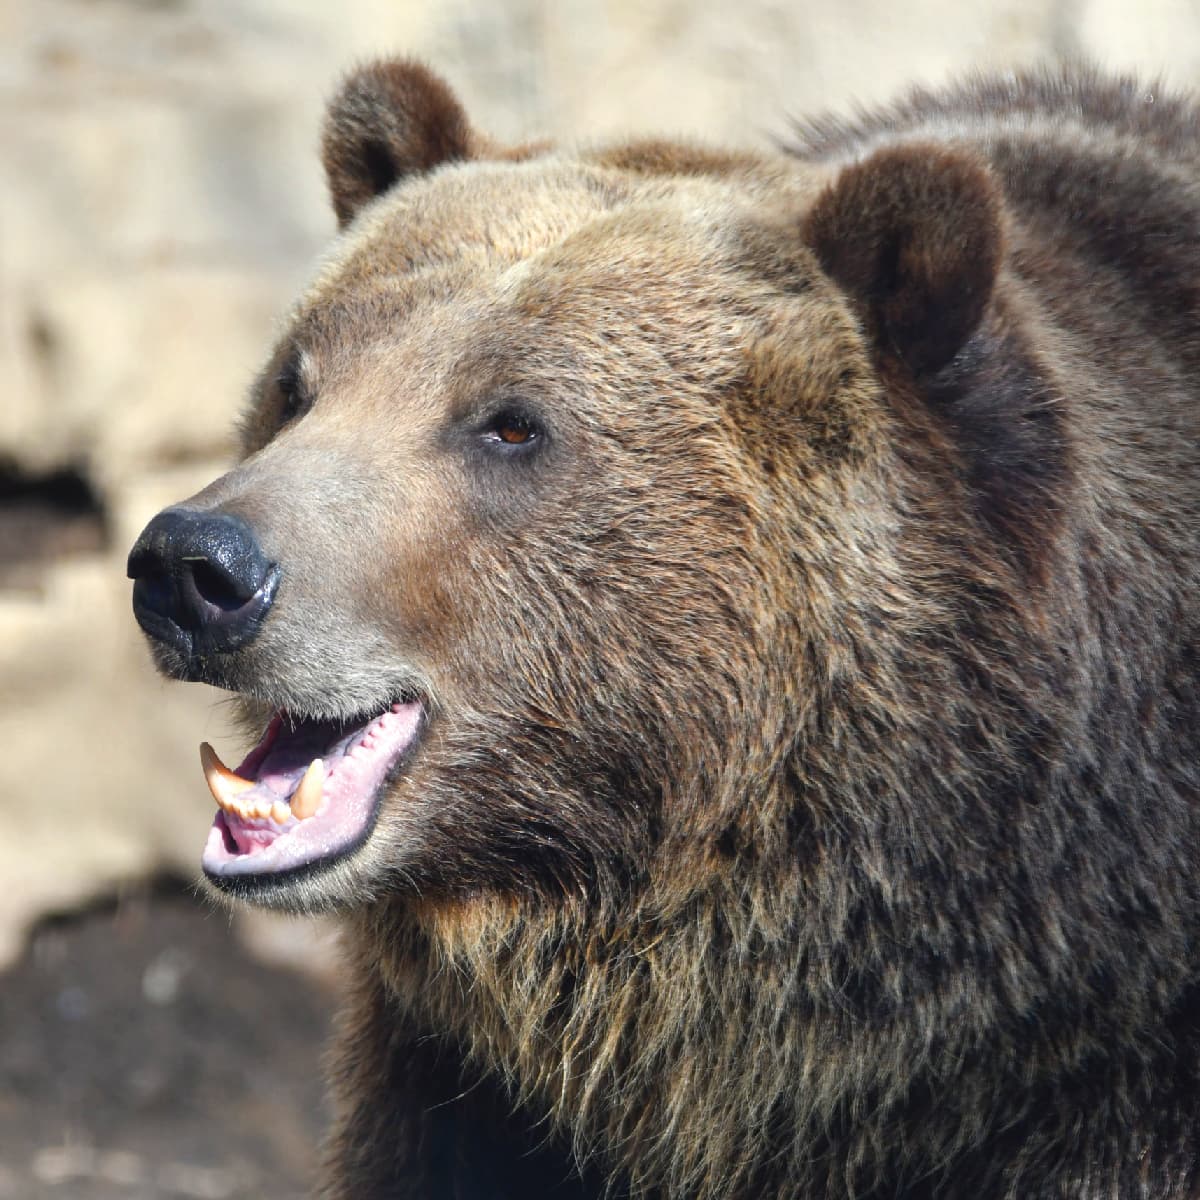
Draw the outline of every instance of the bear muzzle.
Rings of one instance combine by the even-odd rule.
[[[208,743],[201,746],[201,767],[218,808],[201,857],[206,876],[218,887],[264,890],[351,855],[372,835],[382,795],[411,757],[425,722],[425,706],[413,687],[384,682],[387,699],[375,699],[348,714],[322,716],[300,710],[281,695],[269,700],[274,712],[260,740],[234,771],[224,765]],[[283,568],[266,553],[251,522],[219,507],[193,507],[213,499],[211,494],[159,512],[140,534],[128,557],[127,572],[133,582],[134,616],[155,647],[160,669],[171,676],[201,681],[263,699],[254,684],[263,664],[240,652],[258,637],[276,599]],[[227,486],[232,474],[213,486]],[[260,654],[269,635],[254,648]]]

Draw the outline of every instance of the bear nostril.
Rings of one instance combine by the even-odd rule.
[[[226,612],[233,612],[243,607],[254,595],[263,580],[254,579],[254,588],[240,581],[206,559],[196,559],[189,562],[193,582],[200,599]]]

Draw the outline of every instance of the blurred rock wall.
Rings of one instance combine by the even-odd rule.
[[[196,744],[205,737],[235,757],[227,712],[218,693],[158,681],[130,616],[123,557],[136,532],[161,505],[195,491],[229,461],[231,424],[278,315],[332,231],[314,146],[323,102],[341,70],[361,57],[395,50],[423,57],[452,79],[478,124],[501,137],[601,138],[639,130],[684,132],[726,141],[759,142],[786,130],[786,114],[882,100],[910,81],[937,82],[959,71],[1082,54],[1189,86],[1200,63],[1200,5],[1182,0],[916,0],[906,5],[870,0],[339,0],[0,0],[0,747],[0,960],[13,951],[29,919],[155,870],[193,871],[212,810],[197,767]]]

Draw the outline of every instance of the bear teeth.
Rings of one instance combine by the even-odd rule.
[[[265,799],[252,800],[244,794],[257,786],[254,782],[240,776],[225,765],[211,745],[205,741],[200,748],[201,763],[206,782],[218,806],[225,812],[243,819],[269,819],[279,826],[293,818],[303,820],[315,814],[321,806],[325,774],[324,765],[321,759],[313,760],[290,801]]]
[[[322,759],[316,758],[311,763],[290,801],[290,813],[299,820],[303,820],[314,815],[321,808],[325,776],[325,769]]]
[[[253,782],[245,779],[226,767],[210,743],[205,742],[200,745],[200,759],[206,782],[217,804],[224,810],[244,815],[243,810],[248,807],[237,798],[255,786]]]

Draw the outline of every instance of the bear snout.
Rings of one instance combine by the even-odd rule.
[[[231,652],[249,643],[257,634],[274,601],[281,569],[264,554],[253,529],[242,519],[231,514],[174,507],[166,509],[150,521],[130,552],[126,575],[134,580],[133,609],[139,624],[148,636],[190,661],[200,656]]]

